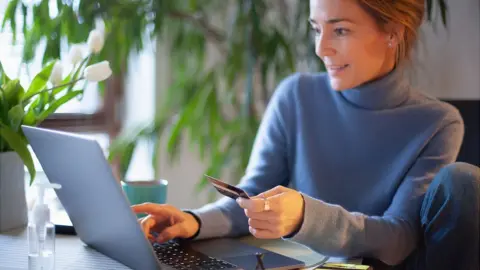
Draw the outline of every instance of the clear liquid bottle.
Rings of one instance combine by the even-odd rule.
[[[48,206],[44,201],[45,188],[60,188],[60,185],[47,183],[39,183],[34,185],[36,185],[38,189],[38,196],[34,207],[29,218],[28,229],[28,242],[29,246],[28,257],[28,270],[55,270],[55,227],[50,218],[50,210]]]
[[[31,224],[28,229],[29,241],[28,266],[29,270],[55,270],[55,228],[53,224],[48,222],[43,226],[36,226],[35,224]]]

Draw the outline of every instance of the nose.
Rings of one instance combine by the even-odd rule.
[[[331,56],[335,54],[335,50],[332,47],[328,39],[322,34],[318,34],[315,38],[315,52],[318,57],[322,59],[325,57]]]

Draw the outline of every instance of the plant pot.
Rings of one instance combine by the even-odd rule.
[[[0,232],[3,232],[27,226],[28,220],[28,212],[26,200],[25,183],[25,175],[24,164],[16,152],[5,152],[0,154]]]
[[[167,199],[167,195],[168,181],[163,179],[159,180],[147,181],[122,181],[122,188],[127,198],[131,205],[139,204],[147,202],[155,203],[160,204],[165,204]],[[143,214],[139,214],[138,217],[143,217]]]

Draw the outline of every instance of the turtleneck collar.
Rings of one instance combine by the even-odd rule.
[[[366,109],[375,110],[390,109],[396,107],[405,102],[409,95],[410,90],[410,86],[406,77],[404,68],[400,67],[396,67],[392,71],[381,77],[351,89],[347,89],[339,92],[345,99],[359,107]]]

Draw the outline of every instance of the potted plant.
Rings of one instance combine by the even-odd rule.
[[[73,69],[64,77],[63,66],[59,60],[54,60],[47,63],[39,73],[35,75],[29,85],[24,87],[18,79],[10,78],[0,63],[0,197],[3,201],[0,205],[0,232],[26,225],[27,221],[27,210],[25,192],[25,175],[24,164],[27,168],[30,176],[30,186],[33,182],[37,173],[28,146],[28,142],[21,129],[21,125],[37,126],[64,104],[74,98],[81,98],[85,87],[78,87],[77,84],[81,82],[95,82],[102,81],[108,78],[112,73],[108,61],[90,64],[91,55],[99,52],[103,46],[103,36],[98,30],[92,30],[89,36],[88,43],[90,51],[85,58],[80,45],[72,46],[70,54],[70,61]]]

